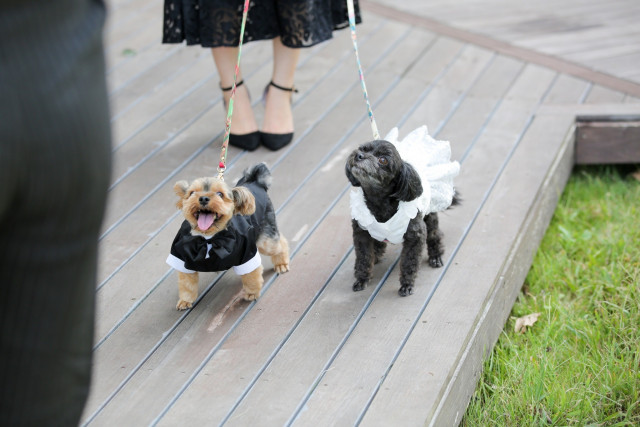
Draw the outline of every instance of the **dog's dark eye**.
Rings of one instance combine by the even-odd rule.
[[[194,193],[194,191],[190,191],[188,195],[188,197],[191,197]]]
[[[223,194],[224,193],[220,192],[215,193],[221,198],[223,198]]]
[[[383,165],[383,166],[388,164],[388,159],[386,157],[382,156],[378,158],[378,160],[379,164]]]

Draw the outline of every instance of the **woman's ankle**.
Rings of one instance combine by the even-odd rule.
[[[231,127],[231,133],[241,135],[257,131],[259,129],[252,109],[248,91],[244,85],[236,88],[236,92],[234,98]],[[231,90],[223,92],[226,107],[228,108]]]
[[[269,87],[266,94],[265,111],[262,128],[262,132],[279,134],[290,133],[294,131],[294,124],[291,106],[291,93],[279,90],[273,87]]]

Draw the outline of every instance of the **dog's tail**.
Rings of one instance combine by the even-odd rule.
[[[459,192],[458,191],[454,189],[454,194],[452,200],[452,202],[449,208],[460,205],[462,201],[462,199]]]
[[[256,183],[266,191],[271,186],[272,178],[270,171],[265,163],[259,163],[245,170],[242,177],[237,184],[238,186],[242,185],[246,183]]]

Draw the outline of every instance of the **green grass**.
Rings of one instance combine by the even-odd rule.
[[[621,169],[610,167],[590,167],[575,170],[563,194],[528,275],[521,294],[490,357],[486,360],[483,373],[461,426],[533,426],[554,425],[639,426],[640,419],[640,183]],[[541,313],[537,322],[524,334],[514,333],[514,319],[535,312]]]

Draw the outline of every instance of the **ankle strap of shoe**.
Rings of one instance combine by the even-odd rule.
[[[283,91],[299,93],[298,92],[297,87],[293,86],[289,88],[281,86],[277,84],[272,81],[270,81],[269,85],[274,87]]]
[[[220,83],[219,85],[220,89],[224,92],[229,91],[234,87],[232,86],[231,86],[224,88]],[[242,86],[241,85],[245,82],[242,80],[236,83],[236,87]]]

